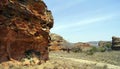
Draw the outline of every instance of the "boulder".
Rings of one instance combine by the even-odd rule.
[[[120,50],[120,37],[117,37],[113,36],[112,39],[112,49],[115,50]]]
[[[28,57],[26,56],[34,57],[36,56],[39,60],[43,60],[45,61],[49,59],[48,54],[48,45],[50,40],[49,33],[50,30],[53,26],[53,19],[51,11],[47,9],[47,7],[45,3],[41,0],[1,0],[0,3],[0,63],[5,61],[14,60],[20,61],[23,58]]]

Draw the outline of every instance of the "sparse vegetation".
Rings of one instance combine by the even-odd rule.
[[[86,55],[88,54],[81,52],[83,53],[76,53],[72,52],[68,54],[69,53],[63,52],[51,52],[50,55],[51,59],[53,57],[51,56],[58,57],[62,57],[71,58],[82,59],[87,60],[100,62],[112,64],[120,66],[120,61],[119,63],[120,59],[120,55],[119,57],[120,53],[119,51],[111,51],[109,52],[97,52],[93,54],[95,55]]]
[[[82,49],[80,48],[75,47],[71,49],[72,52],[77,53],[82,52]]]
[[[97,47],[93,46],[93,47],[85,52],[87,55],[92,55],[97,52],[103,52],[108,51],[112,51],[111,47],[109,46]]]
[[[83,52],[87,54],[88,55],[92,55],[97,52],[105,52],[107,49],[104,47],[98,47],[92,46],[92,47],[85,51],[84,51],[79,47],[73,47],[71,50],[72,52],[77,53]]]
[[[55,52],[50,52],[50,60],[45,63],[44,63],[40,65],[36,65],[32,66],[34,65],[26,66],[21,65],[15,66],[14,66],[10,64],[7,64],[10,66],[6,67],[8,66],[4,66],[9,69],[109,69],[109,68],[108,64],[107,66],[106,63],[111,64],[115,65],[120,66],[120,61],[119,63],[120,59],[120,52],[118,51],[102,52],[97,52],[93,54],[95,55],[87,55],[84,53],[76,53],[72,52],[68,54],[68,53],[62,51],[59,51]],[[79,62],[68,59],[62,59],[64,58],[71,58],[79,60],[79,59],[82,60],[86,60],[101,63],[99,62],[105,63],[104,65],[97,65],[97,63],[93,64],[87,63],[79,63]],[[2,64],[1,66],[0,64],[0,69],[4,69]],[[97,48],[94,48],[91,50],[96,51]]]
[[[85,52],[87,55],[93,55],[95,53],[94,50],[91,49]]]
[[[101,52],[105,52],[106,50],[106,48],[104,47],[98,47],[98,51]]]

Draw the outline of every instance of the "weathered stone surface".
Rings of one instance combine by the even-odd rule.
[[[50,34],[51,40],[49,46],[49,50],[52,51],[57,51],[61,50],[64,46],[63,45],[66,41],[63,39],[64,38],[59,35],[54,33],[53,33]]]
[[[112,49],[116,50],[120,50],[120,37],[117,37],[113,36],[112,39]]]
[[[81,48],[82,49],[91,47],[89,43],[77,42],[79,43],[71,43],[67,41],[61,36],[57,34],[52,33],[50,34],[51,40],[49,50],[52,51],[58,51],[63,50],[64,51],[71,50],[73,48]]]
[[[44,60],[44,61],[48,60],[48,51],[49,37],[49,31],[53,26],[53,18],[50,10],[47,10],[47,7],[45,3],[41,0],[0,0],[0,62],[2,62],[14,59],[19,61],[20,60],[28,55],[32,57],[34,57],[33,54],[37,56],[40,60]]]

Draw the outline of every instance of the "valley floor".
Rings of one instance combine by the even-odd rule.
[[[76,69],[76,68],[79,69],[120,69],[120,61],[119,63],[120,59],[120,52],[118,51],[103,52],[96,52],[96,53],[92,55],[88,55],[84,53],[76,53],[70,52],[72,53],[63,52],[57,51],[59,52],[52,52],[51,51],[50,56],[53,61],[54,58],[54,61],[56,57],[57,60],[60,60],[67,64],[71,63],[72,62],[73,67],[77,67],[75,68],[70,68],[71,69]]]
[[[36,65],[32,66],[33,65],[29,66],[19,66],[15,67],[13,66],[9,66],[9,68],[7,69],[120,69],[120,61],[119,63],[120,59],[120,51],[116,51],[104,52],[97,52],[92,55],[88,55],[84,53],[75,53],[71,52],[69,53],[61,51],[58,51],[54,52],[50,52],[49,54],[50,60],[45,63],[44,63],[40,65]],[[1,65],[0,68],[1,69],[3,69]]]

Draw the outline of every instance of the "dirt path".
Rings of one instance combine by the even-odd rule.
[[[104,67],[105,65],[107,68],[108,69],[120,69],[120,66],[113,65],[111,64],[98,62],[86,60],[81,59],[71,58],[59,57],[53,57],[56,58],[65,59],[70,60],[76,62],[78,62],[84,64],[90,64],[91,65],[92,64],[98,66]]]

